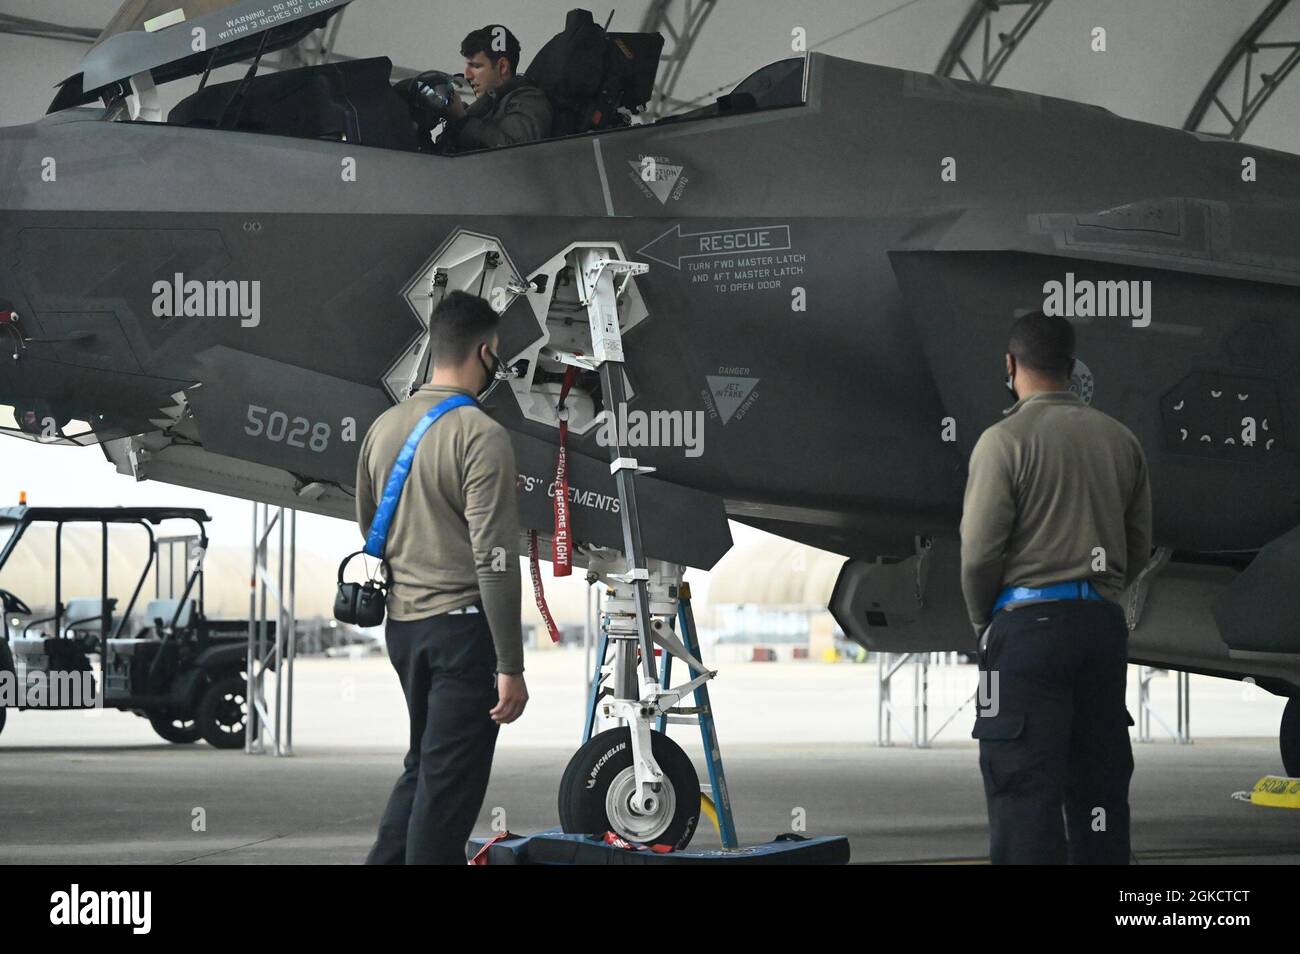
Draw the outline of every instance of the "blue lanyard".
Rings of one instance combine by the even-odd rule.
[[[393,466],[367,536],[364,552],[373,557],[383,557],[390,526],[405,483],[409,475],[411,463],[419,443],[431,426],[445,413],[455,408],[478,404],[473,398],[463,394],[457,394],[443,400],[424,415],[407,438]]]

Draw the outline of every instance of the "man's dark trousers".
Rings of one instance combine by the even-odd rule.
[[[995,614],[981,658],[982,686],[973,737],[980,739],[980,758],[991,832],[991,861],[996,864],[1129,864],[1130,851],[1129,784],[1134,767],[1128,729],[1132,722],[1125,705],[1128,627],[1121,607],[1107,600],[1067,600],[1019,606]]]
[[[385,631],[389,655],[406,697],[410,722],[410,741],[403,771],[391,795],[380,824],[377,841],[367,857],[366,864],[466,864],[466,845],[484,800],[499,726],[488,715],[498,699],[495,683],[496,655],[486,616],[479,612],[439,615],[415,621],[388,620]]]

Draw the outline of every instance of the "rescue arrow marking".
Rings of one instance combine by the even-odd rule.
[[[791,249],[789,225],[783,225],[719,230],[694,233],[682,233],[679,223],[639,249],[638,254],[678,270],[683,259]]]

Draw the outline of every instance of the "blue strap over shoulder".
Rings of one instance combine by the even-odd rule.
[[[391,524],[418,445],[425,434],[434,423],[447,412],[459,407],[477,405],[475,399],[463,394],[456,394],[441,401],[422,417],[406,440],[393,466],[367,536],[364,552],[370,556],[382,558]]]

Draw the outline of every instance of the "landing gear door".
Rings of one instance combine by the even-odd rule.
[[[433,310],[452,291],[459,290],[484,298],[501,317],[501,357],[535,354],[544,342],[545,324],[521,275],[499,239],[485,234],[458,229],[434,253],[403,291],[403,296],[421,324],[420,330],[385,374],[383,384],[394,402],[402,401],[428,380],[434,356],[429,341],[429,327]]]
[[[512,359],[527,358],[527,372],[510,382],[524,418],[558,429],[559,396],[567,373],[573,378],[565,403],[569,434],[583,436],[598,426],[603,403],[597,363],[607,357],[621,362],[624,354],[608,355],[605,341],[594,340],[590,304],[596,301],[595,288],[601,281],[613,287],[614,314],[601,313],[600,322],[618,322],[618,334],[604,337],[616,342],[649,317],[635,276],[593,266],[602,260],[621,262],[626,256],[617,242],[576,242],[565,247],[528,276],[528,299],[541,319],[545,334],[539,345]],[[624,392],[629,401],[635,394],[634,383],[622,369]]]

